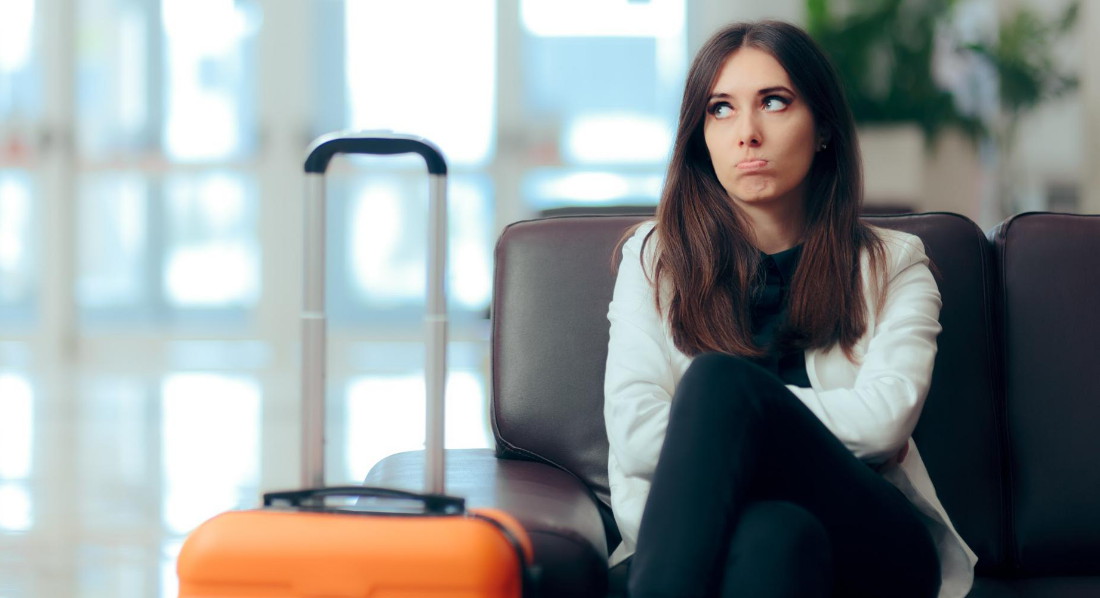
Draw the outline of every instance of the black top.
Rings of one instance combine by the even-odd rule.
[[[776,336],[787,320],[790,285],[801,256],[802,246],[798,245],[787,250],[771,255],[761,253],[751,311],[751,327],[755,344],[767,350],[767,355],[751,360],[777,375],[784,383],[807,388],[811,386],[806,370],[803,350],[777,346]]]

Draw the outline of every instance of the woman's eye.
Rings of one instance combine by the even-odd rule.
[[[731,115],[733,111],[731,106],[723,102],[713,104],[709,107],[709,111],[716,119],[724,119]]]
[[[779,96],[767,96],[763,102],[763,107],[765,111],[780,111],[787,107],[791,103],[787,100]]]

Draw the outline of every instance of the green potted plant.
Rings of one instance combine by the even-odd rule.
[[[946,127],[955,127],[976,140],[983,131],[982,123],[975,117],[959,113],[951,92],[938,85],[933,75],[933,58],[936,30],[948,17],[955,0],[926,0],[918,2],[902,0],[856,0],[846,3],[850,10],[841,15],[834,12],[831,0],[806,0],[808,31],[830,55],[843,81],[848,98],[858,122],[878,124],[912,123],[922,130],[927,140],[931,140]]]

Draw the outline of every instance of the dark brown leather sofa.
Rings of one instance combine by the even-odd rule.
[[[1100,217],[1030,212],[1009,219],[986,235],[966,217],[945,213],[868,217],[871,223],[920,235],[935,266],[943,297],[942,330],[931,392],[915,436],[941,499],[961,533],[980,558],[973,597],[1067,598],[1100,596]],[[606,596],[616,594],[621,580],[606,571],[606,557],[619,539],[608,506],[607,445],[602,414],[602,383],[608,331],[606,311],[613,287],[613,249],[623,233],[643,216],[580,216],[518,222],[505,229],[497,246],[492,343],[492,418],[496,450],[450,450],[447,457],[448,493],[467,496],[469,505],[496,506],[516,514],[531,533],[539,566],[541,596]],[[422,478],[421,454],[405,453],[385,459],[368,475],[368,484],[417,488]]]

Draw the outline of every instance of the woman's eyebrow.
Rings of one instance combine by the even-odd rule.
[[[764,88],[757,91],[757,96],[762,96],[778,92],[787,94],[793,96],[797,95],[789,88],[782,85],[777,85]],[[711,94],[708,98],[708,102],[715,99],[727,99],[732,97],[731,94],[724,92]]]
[[[774,93],[779,92],[785,93],[789,95],[797,95],[794,92],[785,86],[780,85],[778,86],[773,86],[761,89],[756,93],[759,95],[765,95]]]

